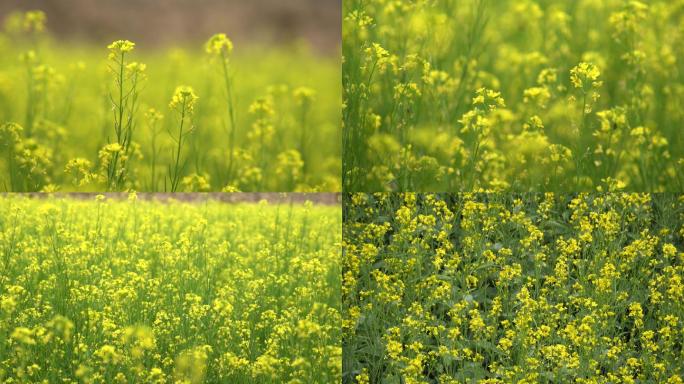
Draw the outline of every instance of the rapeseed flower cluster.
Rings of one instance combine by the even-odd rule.
[[[343,319],[343,383],[627,383],[680,383],[684,378],[682,362],[684,332],[684,197],[671,194],[590,193],[570,194],[522,194],[476,193],[448,194],[382,193],[368,194],[357,193],[344,196]]]
[[[340,261],[341,219],[339,207],[308,204],[279,205],[206,202],[147,201],[132,193],[128,199],[117,200],[102,196],[86,200],[46,197],[34,199],[20,196],[0,196],[0,383],[255,383],[288,383],[337,382],[341,381],[340,312]]]
[[[684,60],[684,50],[678,39],[681,34],[681,1],[589,0],[585,1],[531,0],[407,1],[378,0],[343,0],[343,186],[350,192],[397,191],[410,192],[457,191],[551,191],[562,192],[623,190],[637,192],[684,191],[684,142],[676,127],[683,126],[684,82],[679,64]]]

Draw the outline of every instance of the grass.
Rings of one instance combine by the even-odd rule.
[[[684,54],[681,38],[681,7],[675,2],[660,0],[645,2],[621,0],[605,0],[574,2],[551,0],[445,0],[396,3],[383,0],[345,0],[343,31],[343,184],[346,191],[372,192],[377,191],[555,191],[560,192],[621,190],[638,192],[681,191],[684,186],[684,142],[678,130],[684,122],[681,110]],[[487,104],[500,96],[502,103]]]
[[[590,193],[586,194],[467,194],[345,194],[344,206],[343,313],[343,383],[625,383],[683,383],[684,377],[681,361],[684,343],[684,196],[671,194]]]
[[[224,45],[216,45],[217,35],[192,46],[165,48],[152,48],[120,40],[107,47],[53,40],[37,16],[39,11],[10,16],[5,32],[0,33],[0,48],[4,53],[0,59],[0,190],[10,192],[37,191],[202,191],[337,191],[341,189],[340,106],[339,59],[315,53],[303,43],[286,46],[270,46],[257,43],[232,47],[232,42],[223,35]],[[182,116],[169,106],[176,88],[189,86],[199,98],[191,115]],[[265,115],[258,115],[259,105],[268,107]],[[180,124],[184,125],[182,139],[178,138]]]
[[[19,195],[0,196],[0,382],[129,383],[226,383],[334,382],[340,380],[341,360],[339,313],[341,217],[339,206],[252,203],[228,204],[216,202],[142,201],[134,196],[120,202],[99,196],[81,200],[48,197],[33,200]]]

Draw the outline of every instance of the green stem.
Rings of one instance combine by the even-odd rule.
[[[152,171],[151,169],[152,174],[151,176],[152,180],[151,187],[151,191],[155,191],[156,189],[156,159],[157,149],[156,145],[157,131],[155,126],[153,126],[152,149],[151,163]]]
[[[34,90],[32,68],[30,64],[31,63],[27,63],[27,74],[28,78],[27,87],[27,95],[26,120],[26,137],[29,138],[32,136],[32,130],[34,123],[34,107]]]
[[[235,123],[234,110],[231,87],[228,69],[228,61],[225,54],[222,50],[222,65],[225,84],[228,103],[228,110],[230,126],[229,141],[229,154],[228,177],[230,183],[233,183],[234,154],[235,140]]]
[[[186,99],[184,98],[183,100],[181,116],[179,133],[177,143],[177,149],[174,169],[174,173],[172,181],[172,192],[176,192],[179,182],[180,175],[179,168],[180,156],[182,145],[184,123],[186,112]]]
[[[303,163],[302,172],[303,176],[307,174],[307,168],[308,162],[306,156],[306,144],[307,122],[308,106],[306,100],[302,106],[301,117],[301,125],[300,146],[300,150],[301,158]]]
[[[121,144],[121,128],[124,110],[123,112],[123,90],[124,84],[123,85],[124,77],[123,79],[124,70],[124,54],[122,51],[121,56],[119,74],[119,93],[118,116],[119,114],[118,122],[115,122],[115,129],[117,137],[117,143]]]
[[[579,129],[575,157],[575,171],[576,187],[579,187],[580,183],[580,172],[581,154],[584,141],[584,134],[586,122],[586,91],[583,90],[582,116],[581,125]]]
[[[11,191],[13,192],[17,192],[17,190],[15,184],[15,180],[14,159],[14,143],[10,142],[9,144],[8,155],[8,161],[10,177],[10,181]]]
[[[124,83],[124,63],[125,55],[122,51],[119,63],[118,81],[119,95],[119,101],[116,106],[118,110],[118,121],[115,115],[115,124],[114,126],[117,139],[117,143],[121,145],[122,123],[124,111],[123,101],[124,97],[124,89],[123,91]],[[116,152],[113,157],[112,163],[110,165],[108,175],[108,182],[107,189],[111,190],[116,173],[120,153]]]

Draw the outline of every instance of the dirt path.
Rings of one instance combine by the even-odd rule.
[[[214,200],[229,203],[240,203],[245,202],[254,203],[264,200],[273,203],[289,204],[290,202],[298,204],[310,201],[316,204],[329,205],[336,205],[340,204],[341,198],[339,193],[173,193],[137,193],[138,199],[147,200],[167,201],[171,199],[189,202],[203,202],[209,200]],[[37,193],[27,193],[23,195],[36,199],[44,199],[53,196],[59,198],[69,198],[86,200],[95,198],[98,193],[57,193],[53,194]],[[123,200],[128,198],[128,193],[103,193],[109,199]],[[8,196],[4,192],[1,196]]]

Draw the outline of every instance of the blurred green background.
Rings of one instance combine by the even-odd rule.
[[[17,142],[6,124],[0,133],[0,144],[6,154],[11,145],[20,156],[10,161],[6,155],[0,156],[0,191],[100,191],[109,189],[95,179],[99,169],[98,153],[114,136],[111,94],[115,85],[109,66],[107,45],[116,39],[129,39],[137,44],[129,59],[147,64],[146,80],[142,82],[136,111],[134,140],[138,149],[129,165],[131,177],[124,189],[143,191],[168,191],[168,169],[174,144],[169,133],[179,124],[167,106],[175,88],[180,85],[192,86],[200,98],[193,119],[194,131],[189,137],[182,153],[186,161],[182,191],[339,191],[341,162],[340,1],[217,1],[211,0],[189,1],[94,1],[76,0],[72,1],[3,1],[0,5],[0,18],[6,21],[0,40],[0,100],[0,125],[12,122],[25,126],[29,96],[33,92],[38,116],[28,138],[24,129]],[[228,70],[232,81],[236,124],[235,176],[225,174],[229,153],[229,129],[226,98],[221,67],[204,52],[204,43],[211,35],[224,31],[235,45]],[[268,100],[274,111],[268,122],[272,129],[271,136],[263,140],[254,135],[257,117],[248,110],[256,100]],[[21,21],[22,10],[43,10],[47,16],[46,31],[41,33],[27,30]],[[65,171],[66,163],[76,158],[88,159],[93,178],[88,183]],[[313,99],[305,112],[294,95],[302,86],[313,91]],[[155,134],[144,114],[152,107],[164,115]],[[29,51],[37,52],[37,62],[29,65],[20,59]],[[22,182],[9,183],[9,163],[14,167]]]

